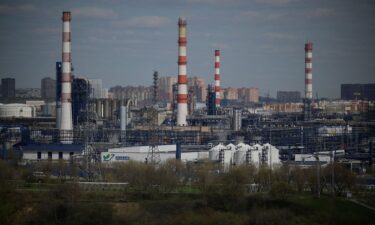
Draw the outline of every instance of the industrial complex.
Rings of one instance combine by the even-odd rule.
[[[213,49],[214,73],[210,84],[206,85],[196,77],[188,77],[187,55],[187,20],[182,18],[178,18],[178,40],[177,77],[158,77],[157,71],[150,73],[150,84],[153,77],[154,83],[152,87],[137,88],[131,87],[117,87],[102,92],[101,83],[96,80],[74,76],[72,68],[72,53],[71,44],[73,40],[74,26],[72,12],[62,12],[62,56],[61,61],[56,62],[55,99],[51,101],[29,101],[25,103],[4,102],[0,107],[0,125],[1,157],[5,159],[17,155],[26,163],[41,161],[87,162],[109,166],[114,162],[125,162],[134,161],[157,164],[172,159],[195,163],[214,163],[223,171],[239,165],[246,165],[277,167],[287,163],[302,166],[310,166],[319,163],[324,166],[332,161],[353,165],[358,171],[372,164],[375,156],[373,150],[375,131],[374,85],[360,86],[343,85],[341,89],[343,100],[314,99],[313,94],[313,43],[309,41],[304,45],[305,56],[304,75],[301,79],[305,86],[305,94],[300,102],[300,92],[278,92],[279,101],[259,100],[258,88],[241,89],[221,88],[227,86],[220,81],[221,76],[227,76],[220,71],[221,60],[225,63],[225,52],[218,49]],[[95,171],[98,180],[101,171]],[[161,84],[168,93],[160,90]]]

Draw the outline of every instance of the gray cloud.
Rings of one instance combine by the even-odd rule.
[[[307,16],[315,18],[314,17],[316,17],[316,18],[327,17],[337,15],[338,12],[332,9],[326,8],[317,8],[313,10],[312,10],[306,14],[308,15]]]
[[[266,38],[282,40],[296,40],[297,38],[297,36],[293,34],[289,33],[273,32],[267,32],[265,33],[264,34],[264,35]]]
[[[4,14],[5,13],[12,13],[29,12],[35,12],[37,10],[36,6],[35,6],[31,4],[27,4],[9,5],[4,4],[0,5],[0,13]]]
[[[255,2],[264,4],[275,5],[285,5],[296,1],[298,0],[255,0]]]
[[[92,0],[88,1],[78,0],[55,1],[45,0],[0,0],[0,40],[2,50],[0,54],[0,74],[17,78],[17,87],[39,87],[42,76],[54,76],[54,62],[61,59],[61,11],[70,9],[73,13],[72,33],[73,57],[77,74],[85,74],[102,78],[105,86],[109,87],[116,84],[132,84],[149,85],[153,68],[167,75],[177,74],[177,20],[179,16],[186,16],[188,21],[188,73],[205,77],[208,84],[212,81],[212,48],[223,49],[223,86],[258,86],[262,94],[270,90],[271,94],[279,90],[297,89],[303,91],[304,83],[304,44],[307,38],[314,42],[314,94],[317,90],[320,96],[339,97],[339,84],[345,82],[375,82],[375,77],[371,75],[375,69],[375,64],[371,61],[375,56],[375,47],[372,43],[375,36],[375,5],[365,1],[345,0],[189,0],[180,1],[172,0]]]
[[[172,22],[169,18],[158,16],[137,16],[139,17],[135,17],[129,18],[131,19],[116,21],[112,24],[116,27],[124,27],[143,28],[158,28],[166,26]]]
[[[77,8],[72,10],[73,15],[76,17],[88,18],[105,19],[110,19],[117,18],[118,16],[118,15],[114,10],[110,9],[101,8],[97,7],[83,7],[81,8]]]

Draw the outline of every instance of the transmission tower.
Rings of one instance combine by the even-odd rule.
[[[153,104],[156,104],[158,101],[159,86],[159,82],[158,71],[154,71],[153,78]]]
[[[152,108],[150,108],[148,113],[149,119],[151,126],[151,140],[149,149],[146,160],[148,160],[145,162],[151,164],[155,165],[159,164],[161,160],[160,155],[159,149],[158,148],[158,144],[157,123],[158,123],[157,119],[158,113],[156,109]]]

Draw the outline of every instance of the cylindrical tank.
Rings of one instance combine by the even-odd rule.
[[[209,160],[214,161],[220,160],[219,159],[219,154],[220,150],[218,149],[212,148],[214,149],[209,150]]]
[[[234,109],[233,114],[233,130],[235,131],[239,131],[241,129],[242,125],[242,111],[239,109]]]
[[[235,151],[234,155],[234,159],[233,161],[235,165],[240,165],[245,163],[246,161],[246,156],[247,150],[245,149],[240,149],[236,151]]]
[[[42,115],[45,116],[54,116],[56,115],[55,111],[56,113],[56,104],[54,103],[47,103],[44,105],[42,105]]]
[[[98,119],[102,118],[102,103],[100,99],[96,99],[96,112],[98,116]]]
[[[232,160],[232,151],[230,150],[221,149],[219,152],[219,162],[223,164],[227,164],[227,165],[231,164]]]
[[[235,145],[231,143],[227,145],[226,148],[227,150],[228,148],[227,152],[228,150],[231,154],[231,156],[230,156],[232,160],[234,158],[234,154],[236,150],[236,145]]]
[[[104,105],[103,109],[104,107],[103,112],[103,117],[106,119],[110,118],[109,117],[109,99],[104,99],[104,104],[102,105]]]
[[[219,154],[220,150],[227,148],[222,144],[219,144],[215,146],[209,150],[209,160],[215,161],[219,160]]]
[[[127,107],[125,106],[121,106],[120,115],[120,123],[121,131],[125,131],[126,130],[127,116]]]
[[[114,98],[111,102],[111,110],[110,115],[111,119],[115,120],[116,118],[116,113],[118,110],[118,106],[117,102],[119,102],[115,99]]]

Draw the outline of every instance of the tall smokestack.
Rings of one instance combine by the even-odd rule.
[[[61,83],[62,81],[61,88],[61,115],[60,136],[60,141],[64,144],[68,144],[72,143],[73,135],[72,113],[71,96],[71,33],[70,29],[71,13],[69,12],[63,12],[63,18],[62,16],[63,26],[63,32],[62,55],[62,72]]]
[[[305,98],[311,100],[313,95],[312,92],[312,51],[313,45],[311,42],[307,42],[305,45]]]
[[[220,50],[215,50],[215,87],[214,87],[216,95],[216,108],[220,107],[220,93],[221,89],[220,84]]]
[[[186,46],[187,41],[186,36],[186,24],[187,24],[185,19],[179,18],[178,27],[179,25],[179,37],[178,42],[179,46],[178,51],[178,90],[177,103],[178,101],[177,108],[177,126],[186,126],[187,124],[186,118],[188,113],[187,104],[188,93],[187,84],[188,83],[187,74],[186,63],[187,65]]]
[[[312,91],[312,49],[313,45],[311,42],[307,42],[306,44],[305,42],[305,89],[304,108],[304,121],[308,121],[312,119],[312,111],[311,107],[312,97],[313,96]]]

